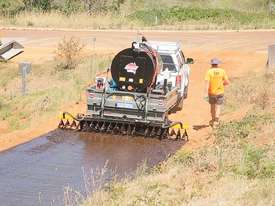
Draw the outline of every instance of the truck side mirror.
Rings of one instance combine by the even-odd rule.
[[[187,64],[194,64],[194,62],[193,58],[187,58],[186,63]]]

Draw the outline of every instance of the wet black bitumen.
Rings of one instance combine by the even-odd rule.
[[[81,193],[84,197],[90,192],[98,188],[100,185],[109,181],[115,176],[120,178],[133,175],[139,166],[143,165],[145,161],[148,166],[151,167],[166,159],[169,154],[172,154],[181,147],[183,143],[167,140],[161,141],[154,139],[145,139],[141,137],[124,137],[90,133],[82,133],[58,130],[55,130],[28,143],[16,147],[8,151],[0,153],[0,205],[11,206],[64,205],[64,198],[67,199],[67,194],[68,188]],[[69,196],[73,196],[72,191]]]

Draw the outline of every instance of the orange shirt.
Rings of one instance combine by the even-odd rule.
[[[210,68],[207,72],[205,78],[206,81],[209,81],[209,89],[208,93],[211,95],[219,95],[224,93],[224,81],[228,81],[228,77],[226,74],[225,70],[221,68]]]

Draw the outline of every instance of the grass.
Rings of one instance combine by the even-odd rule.
[[[175,206],[180,205],[222,205],[227,206],[234,205],[257,205],[262,206],[273,205],[275,198],[275,188],[274,184],[275,176],[275,154],[274,139],[275,127],[274,108],[270,107],[263,108],[255,101],[249,102],[251,109],[244,117],[237,120],[222,123],[212,134],[215,138],[214,144],[196,151],[191,151],[180,150],[166,161],[147,172],[139,175],[132,179],[126,179],[119,181],[115,181],[104,187],[85,200],[80,204],[84,206],[99,205],[123,205],[171,205]],[[243,90],[241,86],[244,79],[240,79],[234,81],[230,89],[230,95],[235,94],[234,90]],[[266,80],[266,75],[259,74],[249,78],[252,85],[261,81]],[[252,94],[257,96],[262,92],[260,88]],[[270,93],[270,99],[275,97],[275,93]],[[274,74],[270,74],[269,78],[274,79]],[[275,81],[268,86],[274,87]],[[235,102],[236,107],[241,103]]]
[[[157,5],[151,2],[140,6],[134,7],[129,4],[122,5],[121,12],[113,12],[97,13],[93,15],[89,15],[86,13],[76,13],[69,16],[58,11],[44,12],[22,12],[13,16],[2,16],[0,20],[0,24],[4,26],[46,27],[61,28],[88,29],[172,29],[248,29],[275,28],[275,15],[268,12],[259,4],[257,9],[256,4],[248,8],[244,8],[244,5],[240,3],[240,7],[244,9],[237,8],[232,4],[228,4],[221,5],[217,3],[214,5],[209,2],[208,6],[199,1],[196,3],[171,3],[172,7],[162,2],[163,6]]]
[[[0,80],[1,84],[0,95],[0,121],[5,121],[9,123],[9,130],[11,131],[23,129],[29,127],[33,124],[49,117],[58,116],[58,112],[61,111],[63,106],[69,103],[77,103],[84,100],[85,88],[94,81],[96,72],[105,71],[111,60],[111,55],[95,55],[86,58],[80,63],[76,69],[72,70],[59,70],[57,67],[58,62],[52,61],[47,62],[42,65],[33,65],[32,72],[28,77],[27,82],[27,95],[22,97],[21,90],[21,80],[18,71],[18,66],[11,63],[0,63]]]
[[[55,28],[63,28],[86,29],[111,29],[130,28],[133,26],[133,22],[129,22],[122,16],[116,16],[110,13],[106,14],[99,14],[95,16],[90,16],[85,13],[79,13],[68,16],[59,12],[42,13],[38,12],[25,12],[11,17],[6,17],[8,18],[2,17],[0,19],[0,24],[3,26],[17,26],[32,27]]]
[[[247,27],[254,28],[260,28],[269,27],[274,24],[275,20],[274,16],[264,12],[251,12],[239,11],[231,9],[208,8],[184,7],[175,7],[168,9],[154,9],[138,11],[130,15],[130,18],[137,21],[142,22],[142,24],[147,26],[166,25],[192,24],[205,25],[213,25],[217,28],[236,28],[238,27],[243,28]]]
[[[225,113],[229,113],[241,107],[253,106],[255,108],[260,109],[264,109],[267,107],[272,107],[274,103],[275,91],[270,85],[274,85],[275,80],[274,75],[269,73],[262,74],[250,75],[246,77],[243,77],[241,81],[239,80],[234,81],[234,84],[230,85],[227,94],[226,102]]]

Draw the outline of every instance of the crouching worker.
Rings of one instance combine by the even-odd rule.
[[[221,111],[221,107],[224,102],[224,86],[229,84],[230,83],[228,79],[228,77],[224,69],[220,68],[219,65],[222,62],[218,59],[215,58],[211,60],[211,67],[207,72],[205,76],[205,98],[208,102],[209,101],[212,119],[209,123],[210,126],[217,126],[219,123],[219,119]]]

